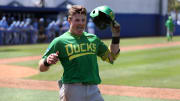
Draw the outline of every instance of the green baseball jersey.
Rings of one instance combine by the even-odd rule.
[[[173,32],[174,30],[174,25],[172,20],[168,19],[165,24],[165,25],[168,29],[169,31]]]
[[[99,84],[101,81],[99,74],[99,72],[97,60],[97,56],[104,57],[109,51],[108,47],[99,39],[96,35],[85,32],[80,36],[76,36],[70,33],[71,32],[67,32],[62,35],[54,39],[50,44],[46,52],[43,57],[43,58],[47,58],[49,54],[55,53],[58,51],[59,51],[59,55],[58,57],[63,67],[64,71],[62,78],[62,82],[65,83],[82,83],[95,84]]]

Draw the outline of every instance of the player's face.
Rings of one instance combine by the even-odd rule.
[[[73,15],[71,19],[69,19],[70,27],[70,32],[73,34],[77,35],[81,35],[84,30],[86,26],[86,15],[82,14],[75,14],[74,17]]]

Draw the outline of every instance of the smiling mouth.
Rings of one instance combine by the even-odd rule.
[[[84,30],[84,27],[77,27],[78,30]]]

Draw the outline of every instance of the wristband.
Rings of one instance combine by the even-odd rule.
[[[112,44],[119,44],[120,40],[120,37],[112,37]]]
[[[48,65],[47,59],[46,57],[44,60],[44,65],[48,67],[51,65],[49,63]]]

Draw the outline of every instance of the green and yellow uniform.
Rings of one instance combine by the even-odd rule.
[[[169,31],[172,32],[174,31],[174,25],[172,20],[167,20],[166,24],[165,24]]]
[[[80,83],[95,84],[99,84],[101,81],[99,74],[99,72],[97,60],[97,56],[99,56],[104,60],[106,60],[108,56],[109,50],[108,48],[96,35],[85,32],[80,36],[76,36],[70,33],[71,32],[67,32],[62,35],[54,39],[50,44],[46,52],[43,57],[43,58],[47,58],[50,54],[55,53],[58,51],[59,51],[59,55],[58,57],[64,69],[64,72],[62,77],[62,81],[64,84],[75,83]]]
[[[173,35],[175,27],[175,25],[174,24],[171,16],[169,16],[167,21],[166,21],[165,25],[167,28],[167,33],[166,34],[168,41],[172,40]]]

